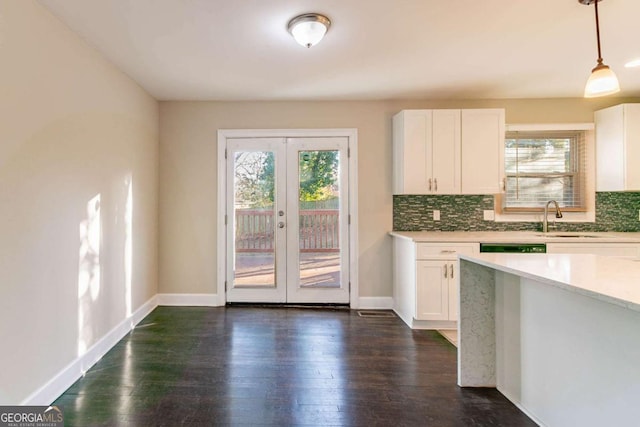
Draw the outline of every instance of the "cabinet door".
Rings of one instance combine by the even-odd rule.
[[[503,109],[470,109],[461,111],[461,194],[495,194],[502,191],[502,180],[504,176],[504,150],[505,118]]]
[[[640,104],[635,104],[625,104],[624,115],[625,113],[625,143],[625,191],[640,191]]]
[[[429,193],[428,181],[432,176],[431,158],[432,114],[430,110],[406,110],[395,115],[393,119],[393,194],[425,194]]]
[[[461,150],[460,146],[461,142],[460,135],[460,110],[433,110],[432,115],[432,143],[430,160],[432,164],[432,192],[436,194],[460,194],[460,158]]]
[[[600,110],[595,112],[596,162],[596,191],[640,191],[640,144],[637,143],[640,138],[640,104],[623,104]]]
[[[449,304],[448,297],[449,293],[448,266],[451,262],[435,261],[417,261],[416,266],[417,270],[416,275],[416,320],[448,320],[449,314]]]
[[[594,112],[595,123],[596,153],[596,164],[597,168],[596,177],[596,187],[597,191],[620,191],[624,190],[624,124],[623,105],[619,105]]]
[[[458,321],[458,313],[459,291],[459,261],[450,261],[448,264],[449,272],[448,293],[449,297],[448,306],[449,311],[448,315],[448,319],[454,321]]]

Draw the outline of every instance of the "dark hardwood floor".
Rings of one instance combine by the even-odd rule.
[[[456,349],[435,331],[412,331],[398,318],[362,318],[354,311],[339,309],[232,307],[211,308],[189,307],[158,307],[77,382],[56,400],[55,404],[64,405],[66,426],[109,426],[113,425],[156,426],[262,425],[369,426],[535,426],[533,422],[494,389],[461,389],[456,384]]]

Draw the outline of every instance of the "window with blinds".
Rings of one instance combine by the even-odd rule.
[[[508,211],[541,211],[549,200],[556,200],[563,211],[586,211],[586,139],[585,131],[577,131],[511,131],[506,133],[505,148],[505,156],[506,192],[503,199],[503,210]]]

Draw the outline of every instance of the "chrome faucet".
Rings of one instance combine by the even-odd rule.
[[[556,214],[555,212],[555,217],[558,218],[562,218],[563,216],[558,204],[555,200],[551,200],[547,202],[544,211],[543,224],[543,228],[542,232],[547,234],[548,230],[548,209],[550,204],[553,203],[555,206]]]

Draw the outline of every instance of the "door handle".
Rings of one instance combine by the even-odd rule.
[[[278,228],[282,229],[283,228],[285,227],[285,223],[283,222],[279,222],[278,224]]]

